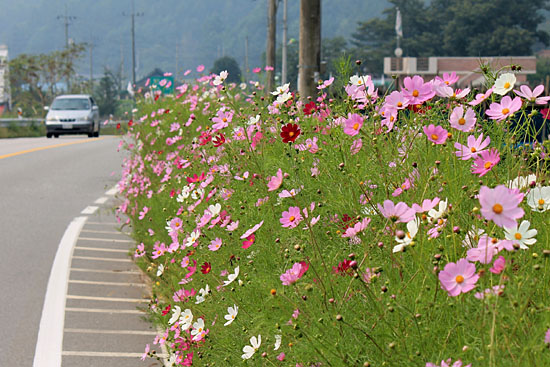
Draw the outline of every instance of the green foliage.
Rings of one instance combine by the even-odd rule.
[[[116,80],[112,72],[106,69],[103,75],[94,91],[94,96],[99,107],[99,112],[101,116],[107,116],[115,113],[118,103],[118,95],[116,85]]]
[[[550,58],[544,57],[538,57],[536,65],[536,73],[527,75],[527,78],[530,84],[533,85],[542,84],[546,86],[548,78],[550,77]]]
[[[211,70],[212,73],[218,74],[222,71],[226,70],[228,73],[227,81],[234,83],[241,83],[241,71],[239,66],[236,60],[229,56],[225,56],[216,60],[215,59],[213,66]]]

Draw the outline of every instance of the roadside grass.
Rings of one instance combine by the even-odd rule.
[[[133,256],[154,282],[148,315],[163,331],[153,342],[167,345],[174,365],[221,366],[435,366],[450,358],[475,366],[541,366],[550,364],[549,260],[550,206],[545,203],[549,176],[547,147],[540,144],[518,147],[516,128],[529,132],[532,105],[524,101],[519,111],[500,122],[488,119],[484,109],[503,98],[493,93],[486,102],[471,107],[477,120],[469,132],[451,127],[449,121],[454,107],[470,108],[471,93],[462,98],[431,97],[408,109],[388,110],[389,97],[375,96],[366,76],[340,99],[330,97],[342,90],[321,89],[318,98],[302,104],[295,95],[266,96],[260,84],[246,90],[234,85],[216,86],[214,76],[200,78],[195,85],[183,85],[178,96],[154,98],[149,92],[138,104],[140,117],[123,138],[124,147],[129,151],[119,186],[123,202],[116,211],[127,217],[138,245]],[[487,172],[474,174],[472,161],[457,158],[455,143],[466,145],[469,135],[490,137],[490,148],[498,152],[499,160],[485,158],[477,165]],[[526,219],[535,236],[504,229],[494,216],[515,215],[518,226]],[[489,208],[483,204],[486,191],[500,187],[502,193]],[[461,260],[473,269],[446,277]],[[507,203],[513,197],[520,198],[521,216]],[[510,121],[522,115],[524,124],[511,129]],[[446,133],[428,132],[431,125],[444,127]],[[470,281],[473,286],[453,294]],[[339,81],[345,84],[350,75],[341,75]],[[537,241],[522,242],[530,236]]]

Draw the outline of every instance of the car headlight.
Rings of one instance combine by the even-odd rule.
[[[58,122],[57,118],[52,116],[48,116],[46,119],[46,123],[54,123]]]

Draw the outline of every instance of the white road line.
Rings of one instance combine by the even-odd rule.
[[[94,251],[110,252],[123,253],[128,253],[128,250],[120,249],[101,248],[85,247],[77,246],[76,245],[75,250]]]
[[[67,299],[74,299],[89,300],[100,301],[121,302],[143,303],[149,302],[148,301],[148,299],[126,298],[102,297],[86,296],[68,295],[67,294]]]
[[[120,270],[122,271],[114,270],[108,270],[96,269],[76,268],[72,268],[69,270],[77,272],[90,272],[94,273],[115,274],[121,274],[138,275],[141,273],[137,271],[127,270]]]
[[[91,357],[113,357],[132,358],[141,357],[143,353],[138,353],[116,352],[103,352],[83,351],[63,351],[62,354],[64,356],[68,356]]]
[[[117,222],[100,222],[90,221],[86,223],[88,224],[95,225],[105,225],[114,226],[118,226],[121,224]]]
[[[93,203],[98,204],[100,205],[105,203],[109,198],[107,197],[101,197],[99,198]]]
[[[112,239],[104,238],[100,238],[82,237],[77,238],[80,240],[95,241],[111,242],[120,243],[135,243],[134,241],[130,240]]]
[[[67,328],[63,330],[68,333],[77,333],[96,334],[100,334],[133,335],[146,335],[148,336],[153,335],[157,335],[157,333],[153,331],[149,331],[127,330],[107,330],[87,329]]]
[[[114,187],[110,189],[106,192],[105,191],[105,195],[112,196],[113,196],[118,193],[118,185],[115,185]]]
[[[76,312],[98,313],[106,313],[127,314],[141,314],[145,313],[143,311],[135,310],[113,309],[107,309],[85,308],[77,308],[67,307],[66,306],[65,311]]]
[[[131,235],[129,234],[131,233],[112,231],[93,230],[84,228],[81,232],[85,233],[89,233],[108,234],[113,234],[125,236]]]
[[[47,287],[38,334],[34,358],[33,367],[44,367],[61,366],[61,357],[63,338],[63,331],[65,315],[66,296],[68,285],[69,271],[72,252],[80,231],[88,217],[77,217],[70,223],[63,236],[59,245],[52,267]]]
[[[93,214],[97,211],[99,207],[97,206],[88,206],[83,210],[82,210],[81,214]]]
[[[88,260],[97,261],[114,262],[118,262],[131,263],[132,261],[128,259],[119,259],[107,258],[97,257],[77,256],[73,256],[73,259],[77,259]]]
[[[98,285],[113,286],[117,286],[138,287],[145,287],[145,284],[137,283],[132,283],[112,282],[91,281],[83,280],[69,280],[69,283],[76,284]]]

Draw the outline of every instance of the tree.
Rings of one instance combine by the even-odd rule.
[[[241,71],[239,66],[237,62],[234,58],[227,56],[219,58],[215,61],[211,70],[212,73],[218,74],[222,71],[227,70],[228,74],[227,80],[228,82],[241,83]]]
[[[352,36],[352,42],[370,73],[381,73],[383,69],[383,57],[392,56],[396,45],[395,21],[396,7],[400,9],[402,16],[403,38],[401,44],[404,56],[518,56],[531,54],[533,46],[538,42],[546,44],[550,41],[550,34],[537,28],[545,20],[539,10],[545,9],[550,10],[549,0],[518,0],[511,2],[507,0],[433,0],[428,3],[421,0],[389,0],[393,7],[384,10],[385,18],[377,18],[359,23],[356,31]]]
[[[115,77],[111,71],[106,68],[102,77],[99,82],[99,85],[95,88],[94,95],[97,102],[99,108],[99,112],[101,116],[107,116],[111,114],[114,114],[117,108],[118,101],[117,81]]]

